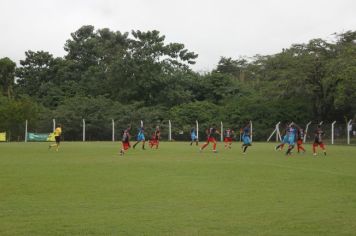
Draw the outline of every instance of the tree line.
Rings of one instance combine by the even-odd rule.
[[[109,140],[111,136],[110,120],[115,119],[118,129],[124,128],[127,124],[139,124],[140,119],[152,127],[157,125],[166,126],[168,118],[175,123],[173,132],[188,130],[199,120],[202,128],[222,121],[231,128],[241,127],[249,120],[254,120],[255,139],[265,139],[277,121],[331,121],[336,120],[340,122],[355,118],[356,108],[356,31],[349,31],[333,35],[333,40],[311,39],[308,43],[294,44],[273,55],[256,55],[252,57],[229,58],[221,57],[216,67],[211,71],[202,74],[193,71],[191,67],[199,56],[185,48],[184,43],[165,43],[165,36],[156,30],[144,32],[137,30],[127,32],[113,31],[106,28],[98,29],[86,24],[74,32],[64,45],[65,57],[56,57],[45,51],[26,51],[24,59],[17,65],[7,57],[0,59],[0,131],[7,131],[13,139],[23,136],[24,121],[29,120],[31,131],[48,132],[52,118],[63,124],[65,140],[81,140],[81,121],[85,117],[87,132],[92,140]]]

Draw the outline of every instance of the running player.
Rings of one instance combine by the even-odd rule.
[[[195,128],[193,127],[191,130],[190,134],[191,136],[191,141],[190,145],[192,146],[193,142],[197,143],[196,144],[197,147],[198,145],[198,138],[197,137]]]
[[[246,154],[246,151],[248,147],[252,145],[251,143],[250,134],[250,130],[251,122],[249,122],[242,130],[242,139],[243,143],[241,147],[243,150],[243,154]]]
[[[59,149],[60,144],[61,140],[61,135],[62,131],[61,126],[62,125],[58,124],[54,132],[55,140],[56,143],[54,144],[49,145],[49,150],[52,147],[56,147],[56,151],[60,150]]]
[[[217,134],[221,134],[216,130],[216,127],[215,129],[213,124],[213,127],[210,128],[206,130],[207,136],[207,140],[205,144],[200,148],[200,151],[202,151],[205,147],[209,145],[210,142],[214,143],[213,144],[213,151],[214,153],[218,152],[216,150],[216,140],[214,136]]]
[[[153,148],[155,145],[157,150],[158,149],[160,137],[160,131],[159,126],[157,126],[155,131],[151,138],[151,140],[149,142],[150,147]]]
[[[232,139],[233,131],[229,128],[227,128],[224,132],[224,137],[225,149],[229,148],[230,149],[231,149]]]
[[[317,128],[314,133],[315,137],[314,136],[313,151],[313,155],[317,155],[316,150],[316,149],[319,145],[320,147],[323,150],[325,157],[326,155],[325,145],[324,145],[322,140],[322,136],[324,136],[324,133],[321,128],[321,125],[318,125]]]
[[[304,134],[304,130],[298,127],[297,134],[297,150],[299,154],[301,149],[302,150],[304,154],[305,152],[306,151],[302,145],[303,145]]]
[[[297,130],[293,122],[292,122],[289,127],[288,130],[287,137],[288,135],[288,145],[289,143],[288,150],[286,151],[286,155],[291,155],[291,153],[295,146],[295,142],[297,133]]]
[[[120,155],[124,155],[126,150],[128,150],[131,146],[129,141],[130,137],[130,133],[129,133],[131,128],[130,126],[122,132],[122,147],[120,151]]]
[[[136,143],[133,145],[133,149],[135,149],[136,145],[141,142],[142,142],[142,149],[145,150],[145,140],[144,131],[144,127],[140,127],[138,130],[137,139]]]
[[[284,133],[283,138],[281,143],[275,147],[275,151],[276,150],[282,151],[284,146],[284,145],[288,143],[288,134],[287,136],[289,125],[287,125],[284,131]]]

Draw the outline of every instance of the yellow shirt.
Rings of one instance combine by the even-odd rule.
[[[60,127],[57,127],[54,132],[54,136],[60,136],[62,131]]]

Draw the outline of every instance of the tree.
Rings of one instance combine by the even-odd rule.
[[[20,60],[21,67],[17,68],[16,73],[17,78],[18,76],[17,84],[17,88],[20,93],[26,94],[37,99],[39,102],[41,97],[39,93],[39,89],[41,85],[51,81],[51,82],[55,82],[56,77],[55,70],[55,64],[61,59],[54,59],[52,55],[48,52],[40,51],[34,52],[30,50],[30,51],[25,52],[26,57],[25,60]]]
[[[6,57],[1,59],[0,60],[0,87],[2,91],[2,93],[8,97],[8,98],[12,97],[13,89],[14,85],[15,71],[16,64],[8,58]]]

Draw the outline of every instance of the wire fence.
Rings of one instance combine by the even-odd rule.
[[[92,122],[83,120],[75,123],[68,122],[66,123],[59,120],[51,119],[44,119],[42,120],[24,122],[15,126],[9,127],[0,127],[0,133],[6,132],[6,141],[17,142],[21,142],[26,141],[26,134],[31,133],[52,133],[56,124],[61,124],[62,128],[62,141],[114,141],[121,140],[122,131],[127,128],[129,124],[124,123],[117,121],[112,121]],[[148,122],[142,121],[145,131],[146,140],[150,138],[158,125],[161,132],[161,139],[164,141],[190,141],[191,138],[190,133],[192,128],[198,130],[198,136],[200,141],[206,140],[206,129],[210,127],[208,124],[201,124],[197,121],[196,123],[180,125],[171,120],[158,120],[155,122]],[[322,123],[321,127],[324,132],[324,143],[329,144],[347,144],[356,145],[356,122],[350,121],[348,123],[342,122],[328,122]],[[253,141],[265,141],[272,135],[271,141],[275,141],[275,134],[271,135],[276,127],[267,127],[263,124],[252,122],[253,126]],[[240,130],[244,124],[232,124],[228,122],[219,122],[214,126],[220,132],[228,128],[233,129],[233,141],[241,141]],[[320,123],[312,122],[307,122],[298,125],[306,131],[305,142],[310,143],[314,141],[314,132]],[[136,121],[135,123],[131,123],[131,135],[133,141],[142,123]],[[279,127],[281,135],[286,124],[281,123]],[[220,142],[221,138],[219,135],[218,139]]]

